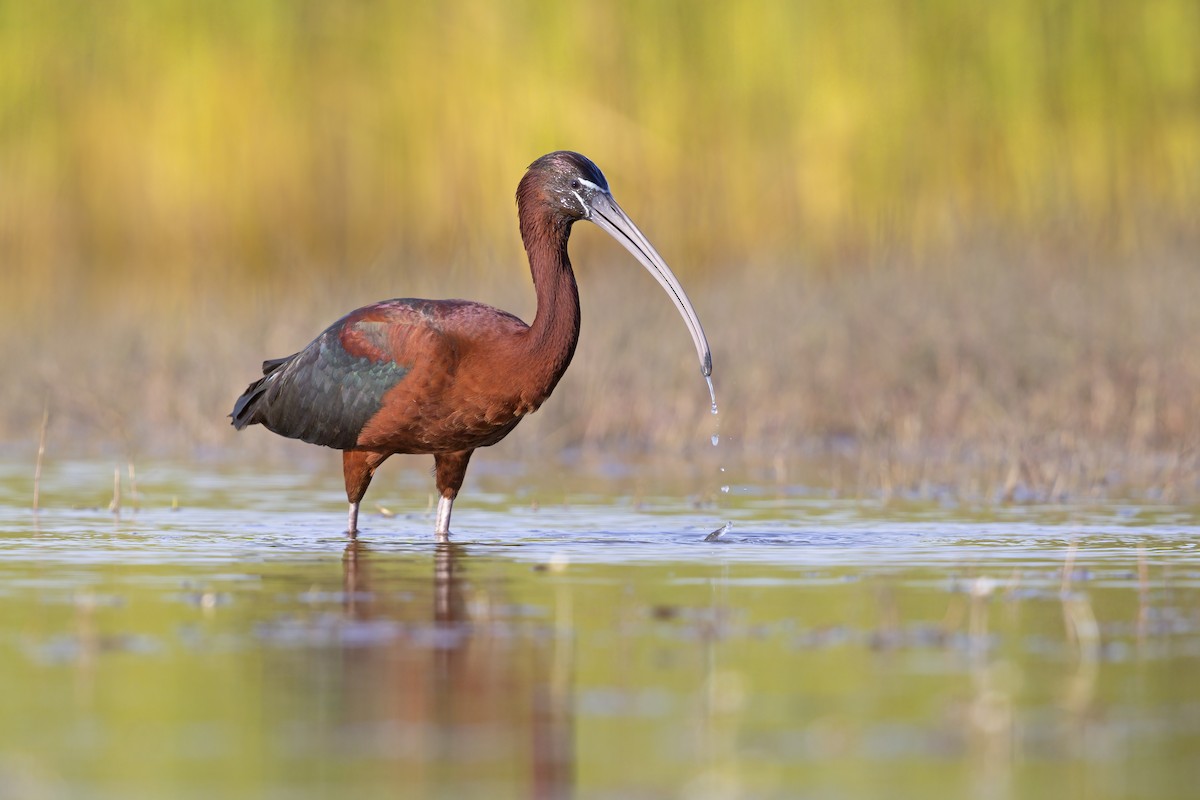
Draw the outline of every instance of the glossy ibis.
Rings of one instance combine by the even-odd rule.
[[[356,534],[359,505],[378,466],[392,454],[433,454],[439,497],[435,531],[439,541],[448,540],[451,510],[474,449],[498,443],[528,414],[537,410],[553,391],[573,357],[580,329],[579,298],[566,244],[574,221],[591,220],[616,239],[645,266],[670,295],[689,328],[706,377],[711,374],[711,351],[692,305],[666,263],[612,197],[605,177],[589,159],[575,152],[559,151],[543,156],[530,165],[516,193],[521,236],[528,255],[538,306],[531,326],[505,311],[466,300],[395,299],[360,308],[337,321],[297,354],[263,363],[263,375],[237,400],[231,415],[235,429],[258,423],[279,435],[342,450],[345,485],[349,503],[348,534]]]

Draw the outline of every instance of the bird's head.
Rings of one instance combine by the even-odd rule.
[[[557,151],[543,156],[532,163],[518,186],[517,199],[522,235],[527,245],[541,232],[556,230],[563,243],[571,225],[580,220],[591,221],[604,230],[630,252],[655,278],[668,293],[683,317],[695,344],[704,376],[711,375],[711,353],[697,315],[678,281],[661,256],[613,198],[604,175],[592,161],[577,152]]]
[[[528,213],[541,213],[562,224],[590,218],[594,212],[593,205],[598,198],[611,197],[607,181],[597,166],[583,155],[569,151],[557,151],[541,157],[531,164],[521,182],[517,193],[518,205]]]

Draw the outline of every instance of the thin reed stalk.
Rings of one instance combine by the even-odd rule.
[[[33,480],[32,510],[36,513],[40,510],[40,488],[43,462],[46,446],[46,431],[48,426],[49,412],[49,406],[48,401],[44,404],[39,433],[38,445]]]
[[[119,515],[121,510],[121,472],[119,466],[114,466],[113,473],[113,491],[112,498],[108,506],[108,511],[115,515]]]

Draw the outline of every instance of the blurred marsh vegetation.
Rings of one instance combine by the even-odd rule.
[[[1200,5],[1191,0],[968,3],[906,0],[718,3],[384,2],[0,2],[0,347],[0,433],[7,444],[35,446],[44,407],[52,450],[141,454],[291,447],[259,432],[235,438],[224,416],[263,358],[290,354],[348,309],[389,296],[473,297],[532,318],[533,297],[515,223],[513,190],[526,164],[549,149],[580,149],[604,168],[616,196],[671,263],[695,302],[713,344],[724,452],[774,461],[836,451],[848,459],[846,490],[894,492],[934,485],[1006,498],[1097,491],[1128,482],[1172,496],[1200,494],[1200,303],[1200,205]],[[708,406],[682,325],[668,303],[619,247],[582,225],[572,245],[583,297],[584,329],[575,364],[549,404],[503,445],[510,453],[578,447],[687,451],[708,446]]]

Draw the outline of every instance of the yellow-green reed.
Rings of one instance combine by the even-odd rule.
[[[243,280],[304,266],[355,268],[387,252],[403,252],[414,266],[460,263],[479,273],[517,249],[509,199],[524,164],[548,149],[571,146],[592,155],[679,262],[699,267],[749,259],[823,265],[880,251],[924,254],[986,231],[1021,236],[1060,234],[1119,246],[1135,243],[1144,223],[1190,226],[1200,194],[1200,6],[1190,0],[1146,2],[840,2],[454,3],[195,2],[30,3],[0,2],[0,244],[22,287],[37,288],[47,266],[70,280],[104,269],[176,286],[198,270]]]

